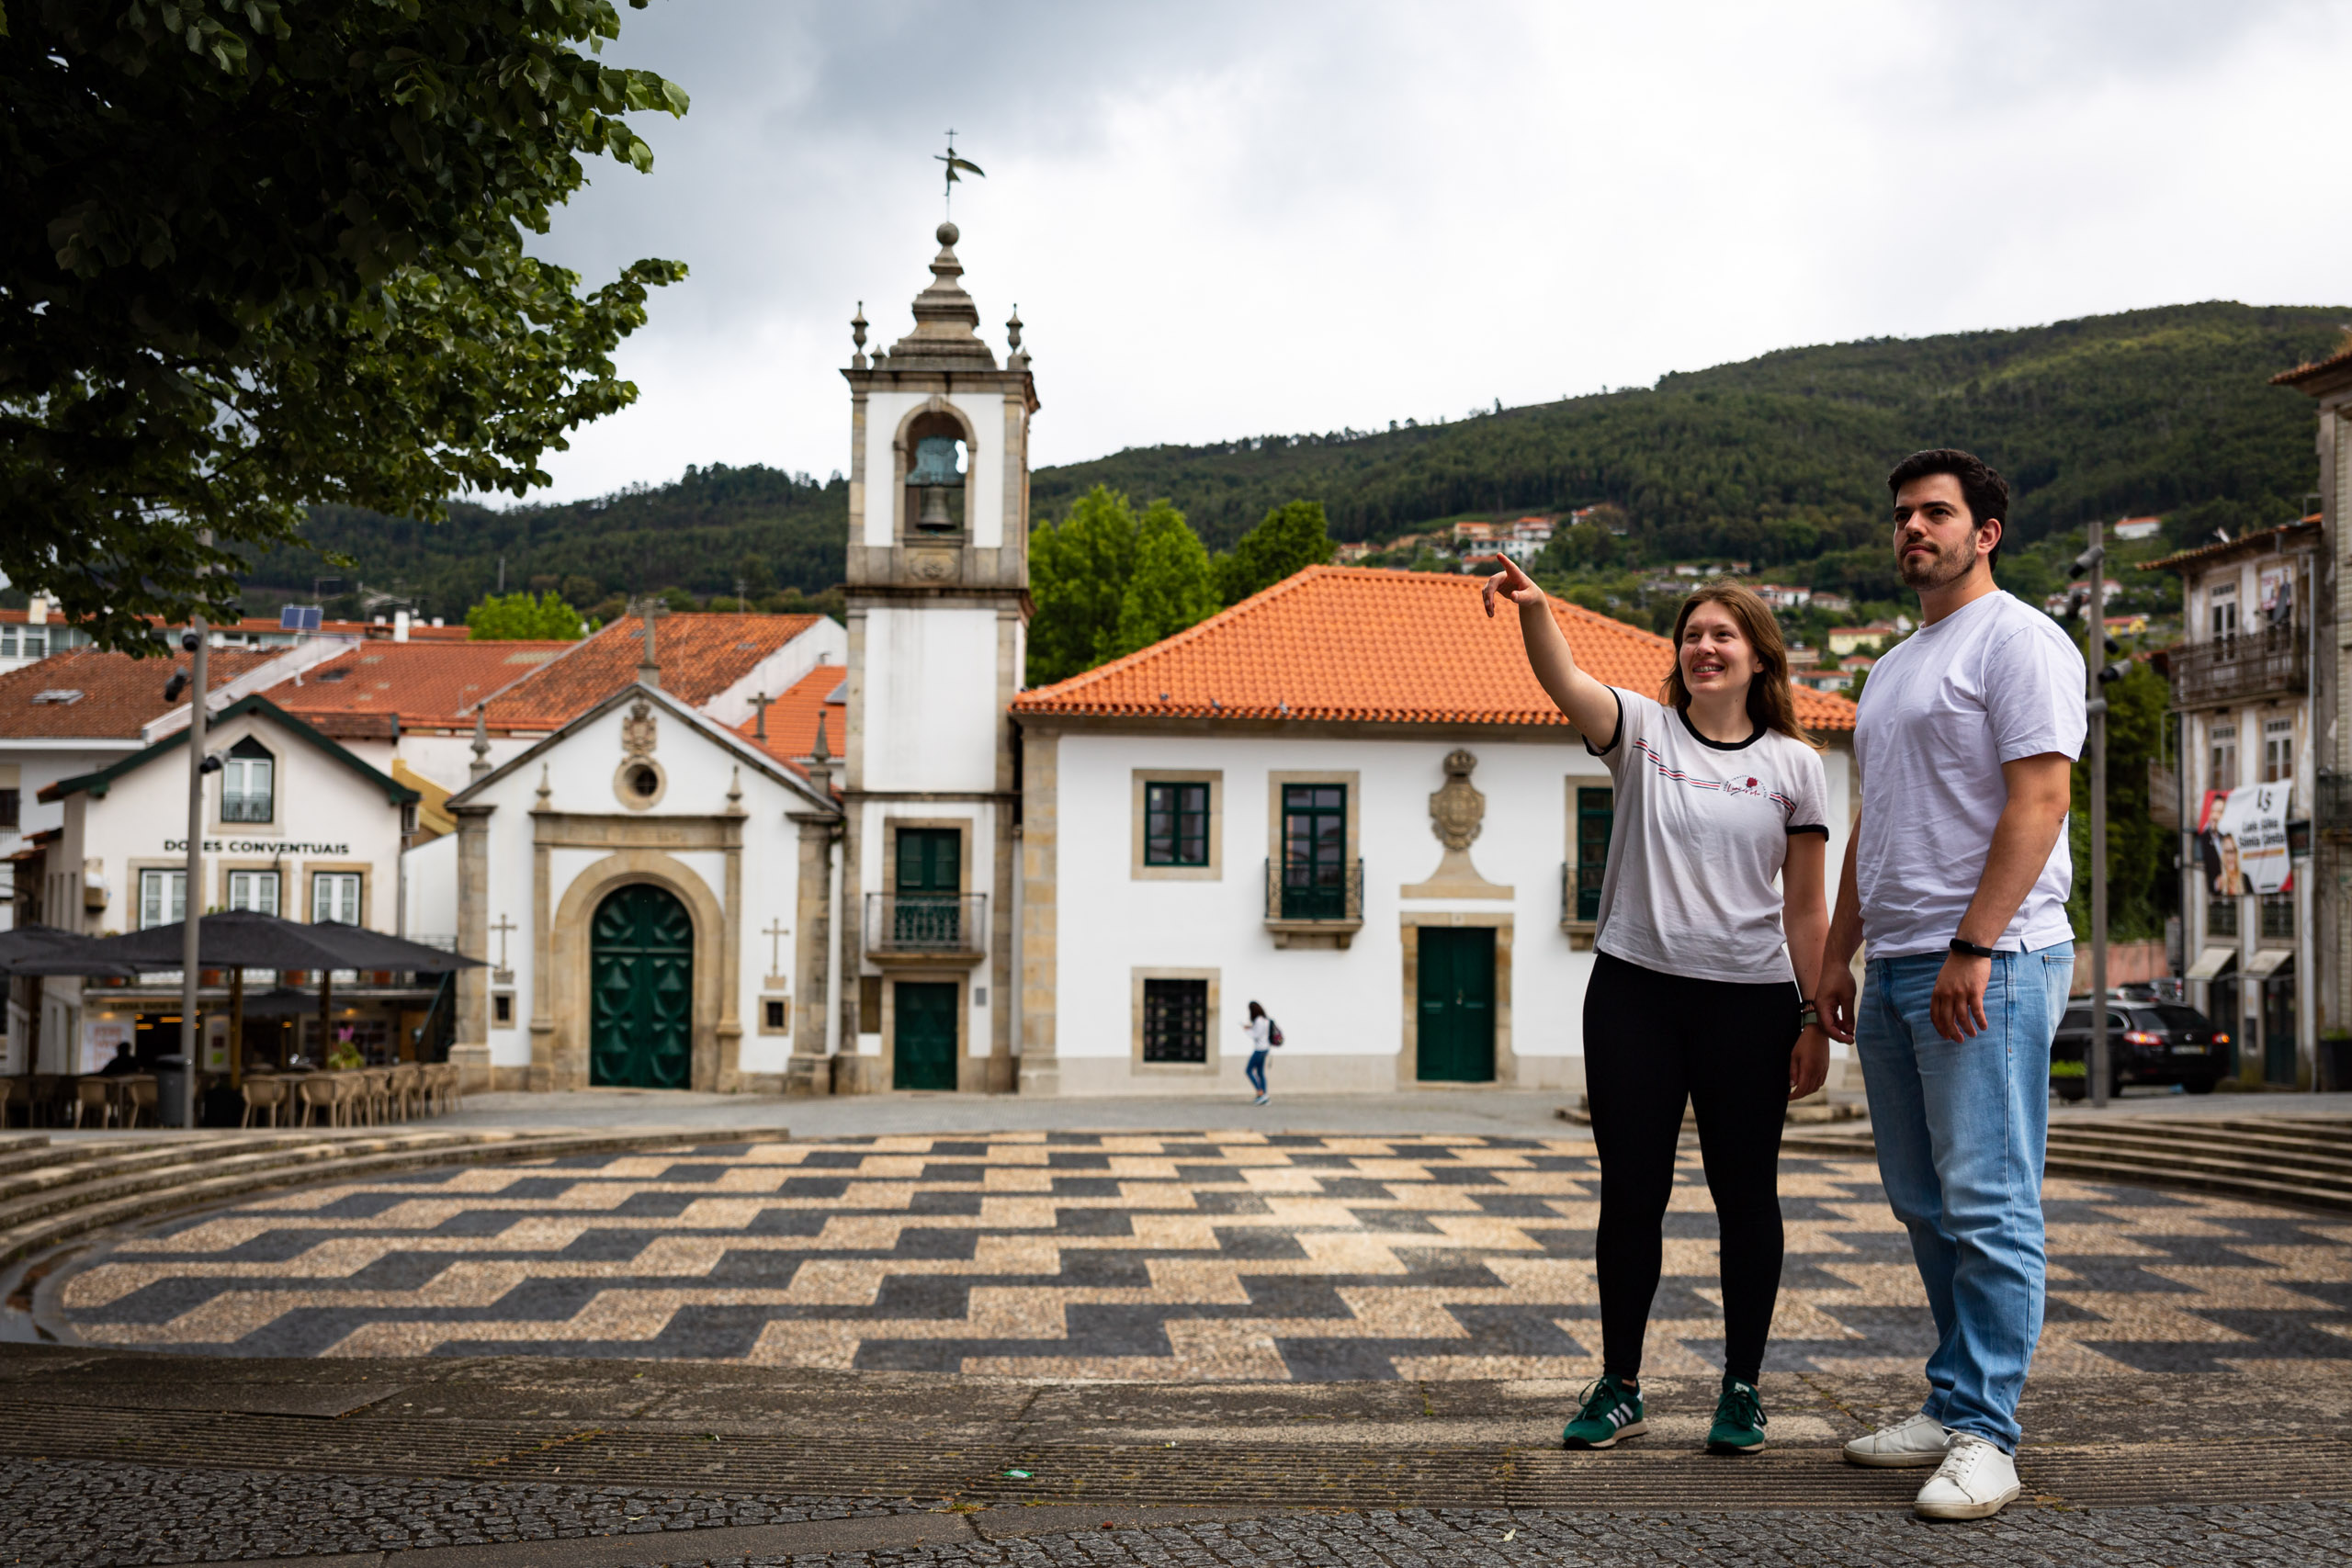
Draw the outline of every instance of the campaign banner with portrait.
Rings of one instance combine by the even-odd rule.
[[[2199,820],[2200,849],[2211,893],[2232,897],[2248,893],[2269,894],[2290,890],[2293,879],[2287,828],[2291,804],[2291,782],[2282,781],[2224,792],[2206,791]]]

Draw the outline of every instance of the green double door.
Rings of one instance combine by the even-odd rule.
[[[1417,986],[1418,1024],[1417,1077],[1424,1081],[1491,1082],[1495,1075],[1495,932],[1492,928],[1419,927]]]
[[[956,1089],[957,1003],[959,987],[954,982],[898,981],[894,987],[893,1087],[902,1089]]]
[[[592,1000],[590,1077],[594,1085],[679,1089],[690,1088],[694,931],[690,916],[677,898],[656,886],[636,884],[617,889],[600,904],[592,923]]]

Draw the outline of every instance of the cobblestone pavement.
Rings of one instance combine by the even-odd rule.
[[[910,1134],[444,1168],[255,1198],[118,1238],[45,1283],[38,1299],[52,1321],[90,1345],[270,1356],[509,1355],[718,1359],[776,1366],[1147,1380],[1576,1379],[1596,1370],[1598,1312],[1589,1260],[1598,1205],[1591,1145],[1576,1139],[1474,1135],[1032,1133]],[[2352,1222],[2203,1196],[2053,1179],[2046,1190],[2052,1288],[2036,1376],[2217,1371],[2352,1357]],[[1791,1156],[1781,1168],[1790,1247],[1770,1367],[1785,1371],[1916,1374],[1932,1337],[1907,1250],[1867,1161]],[[1694,1154],[1679,1172],[1645,1371],[1667,1376],[1704,1374],[1720,1348],[1713,1219]]]
[[[400,1564],[410,1551],[425,1562],[465,1560],[436,1549],[521,1540],[598,1545],[595,1563],[762,1568],[768,1564],[1045,1565],[1284,1564],[1449,1568],[1467,1564],[1946,1564],[2141,1568],[2149,1564],[2335,1565],[2352,1537],[2352,1506],[2342,1503],[2213,1504],[2068,1511],[2019,1507],[1985,1525],[1928,1526],[1897,1512],[1643,1513],[1462,1508],[1297,1513],[1259,1518],[1025,1534],[1019,1508],[944,1517],[907,1501],[678,1495],[637,1489],[350,1479],[302,1474],[22,1462],[0,1464],[0,1561],[72,1568],[298,1558]],[[922,1548],[702,1554],[703,1530],[821,1520],[907,1518],[918,1514],[970,1539]],[[562,1562],[564,1558],[509,1552],[473,1553],[477,1563]],[[615,1533],[650,1540],[587,1542]]]

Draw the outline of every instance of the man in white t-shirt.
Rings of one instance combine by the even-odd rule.
[[[1928,1518],[1988,1517],[2018,1495],[2016,1410],[2042,1322],[2046,1258],[2041,1205],[2051,1043],[2073,976],[2068,816],[2072,766],[2086,734],[2084,658],[2051,617],[1996,588],[1994,577],[2009,498],[2001,477],[1968,453],[1936,449],[1909,457],[1890,474],[1897,570],[1920,598],[1924,626],[1876,662],[1860,700],[1854,746],[1863,791],[1822,966],[1819,1011],[1830,1033],[1858,1046],[1884,1191],[1907,1231],[1939,1339],[1925,1368],[1931,1393],[1919,1415],[1845,1445],[1852,1463],[1938,1467],[1914,1506]],[[1859,948],[1867,959],[1859,1005],[1850,961]]]

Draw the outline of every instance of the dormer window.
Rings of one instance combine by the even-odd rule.
[[[274,820],[274,754],[250,735],[232,747],[224,764],[220,819],[225,822],[266,823]]]

